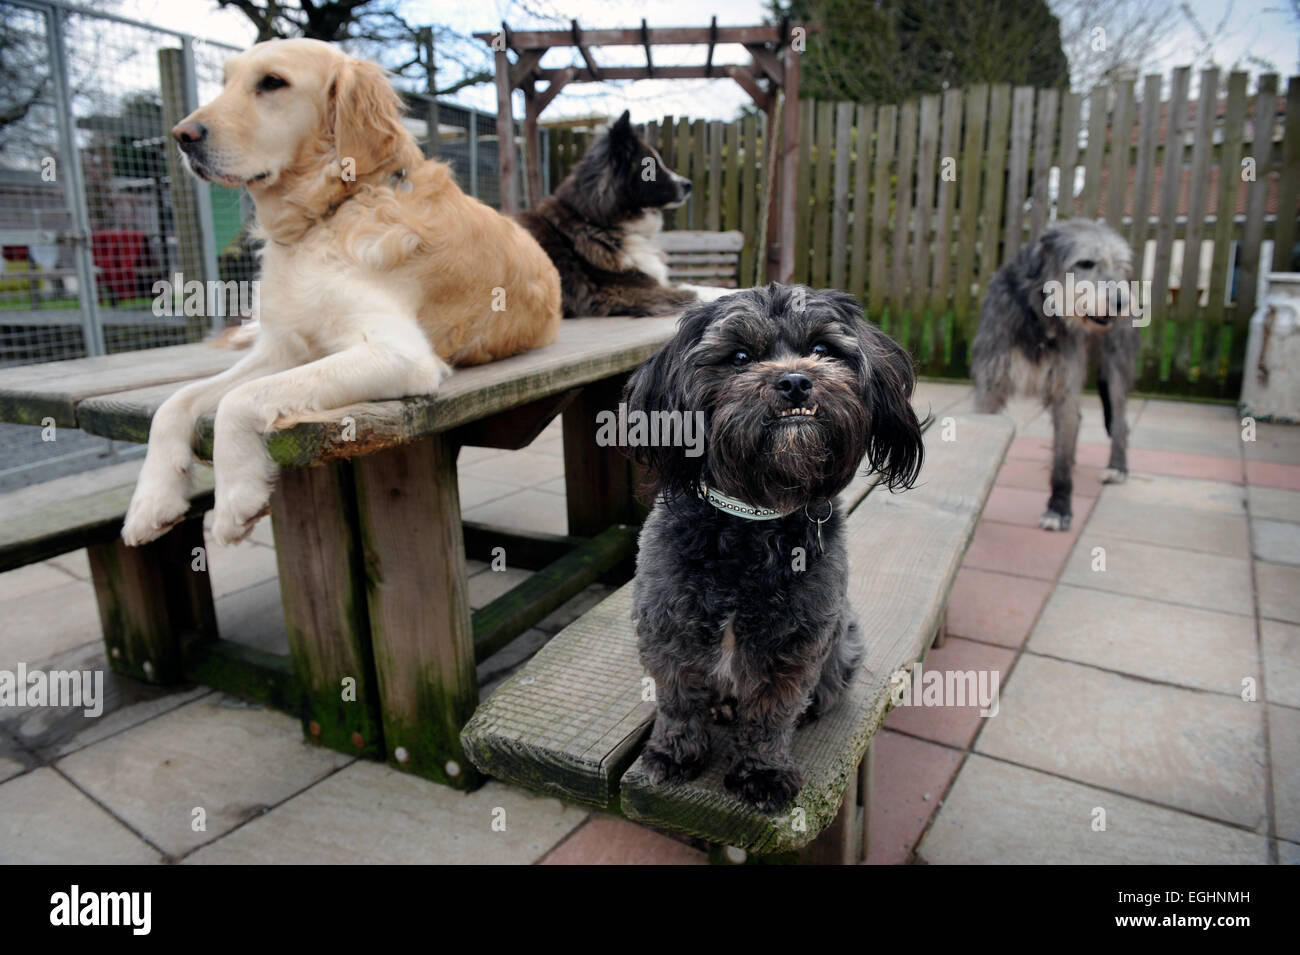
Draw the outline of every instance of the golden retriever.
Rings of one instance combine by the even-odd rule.
[[[261,253],[260,324],[250,353],[221,375],[185,386],[161,405],[152,421],[146,458],[121,533],[126,544],[139,545],[162,535],[186,513],[196,419],[215,410],[215,538],[225,544],[243,539],[267,509],[277,471],[262,436],[278,422],[307,418],[357,402],[433,394],[453,367],[491,361],[555,341],[562,313],[557,271],[535,241],[518,225],[459,190],[447,165],[425,159],[401,121],[401,103],[382,69],[316,40],[296,39],[263,42],[226,62],[221,95],[185,118],[172,131],[190,169],[199,179],[249,189],[265,244]]]

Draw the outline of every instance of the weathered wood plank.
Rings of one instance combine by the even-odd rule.
[[[1042,231],[1048,220],[1050,198],[1049,193],[1049,177],[1052,164],[1059,98],[1059,91],[1052,89],[1038,91],[1037,111],[1034,135],[1031,190],[1030,235],[1035,237]]]
[[[832,155],[834,144],[834,116],[835,104],[829,100],[816,103],[815,136],[816,159],[813,196],[814,200],[811,240],[812,263],[809,284],[817,288],[825,288],[829,280],[830,252],[828,247],[830,238],[830,210],[832,198]]]
[[[1278,78],[1277,74],[1265,74],[1258,77],[1258,91],[1255,102],[1251,156],[1254,161],[1255,179],[1246,184],[1247,194],[1246,222],[1239,263],[1238,292],[1234,340],[1242,342],[1239,348],[1243,353],[1247,325],[1255,308],[1262,254],[1260,249],[1266,215],[1267,195],[1273,158],[1273,126],[1275,118]]]
[[[1079,204],[1079,215],[1086,218],[1099,218],[1101,209],[1101,171],[1103,161],[1108,114],[1108,87],[1098,85],[1089,95],[1088,133],[1084,159],[1085,177]]]
[[[1190,70],[1187,66],[1174,69],[1172,92],[1166,113],[1164,150],[1156,242],[1151,289],[1149,337],[1142,354],[1141,380],[1150,385],[1164,378],[1162,355],[1167,323],[1169,286],[1175,221],[1180,183],[1187,116],[1187,98]]]
[[[929,282],[930,238],[931,223],[934,211],[935,169],[940,131],[940,98],[937,94],[921,97],[920,109],[914,225],[912,238],[910,292],[907,301],[910,314],[911,341],[904,344],[924,362],[930,357],[922,353],[922,344],[924,340],[925,308]]]
[[[955,89],[944,92],[943,99],[942,133],[939,148],[938,192],[936,203],[935,235],[929,296],[927,306],[932,311],[931,367],[940,367],[944,359],[947,315],[952,288],[951,255],[954,210],[958,186],[958,152],[961,127],[963,98],[961,91]]]
[[[644,511],[636,498],[636,471],[622,448],[600,445],[598,416],[603,412],[617,413],[627,375],[618,375],[587,386],[563,414],[563,443],[565,462],[566,503],[569,535],[591,538],[613,524],[639,524]]]
[[[301,694],[303,726],[308,737],[340,751],[379,759],[385,753],[379,711],[379,693],[374,681],[366,603],[364,559],[356,528],[356,502],[351,462],[337,461],[321,468],[290,468],[282,471],[271,503],[282,602],[295,679]],[[405,532],[423,534],[426,530],[409,524]]]
[[[478,703],[473,637],[467,590],[454,444],[445,437],[436,436],[363,458],[355,464],[357,509],[365,560],[366,603],[387,760],[396,767],[457,788],[474,789],[482,782],[460,746],[459,733]]]
[[[960,239],[957,250],[953,299],[954,322],[953,363],[952,370],[965,371],[972,312],[979,309],[972,305],[973,295],[977,227],[979,222],[981,187],[981,160],[984,152],[989,90],[987,84],[978,84],[969,90],[965,100],[965,126],[960,168],[959,201],[959,217]]]
[[[890,227],[891,168],[894,156],[898,109],[894,104],[879,108],[875,155],[873,162],[873,188],[871,234],[871,252],[868,307],[867,314],[872,321],[888,329],[883,315],[887,300],[888,255]]]
[[[740,197],[739,158],[742,131],[740,121],[725,125],[725,168],[723,182],[722,215],[720,228],[726,230],[739,230],[741,226],[739,206]],[[742,244],[744,236],[742,232]]]
[[[217,628],[204,541],[201,512],[185,519],[165,536],[141,547],[128,547],[118,539],[89,545],[87,551],[110,668],[118,672],[146,682],[161,684],[177,683],[183,679],[182,636],[206,643],[216,638]]]
[[[134,481],[73,496],[51,500],[38,507],[0,507],[0,573],[66,553],[91,544],[111,543],[118,535],[134,488]],[[213,507],[213,483],[210,469],[202,468],[197,470],[188,517],[200,515]]]
[[[867,281],[867,263],[866,256],[870,218],[869,173],[875,115],[875,106],[858,105],[856,115],[856,128],[857,138],[854,171],[852,243],[848,284],[848,290],[861,300],[865,300]]]
[[[707,210],[708,192],[710,184],[708,173],[708,122],[701,119],[692,123],[692,148],[691,171],[688,175],[693,181],[696,187],[688,203],[690,214],[690,228],[695,229],[707,229]]]
[[[1074,215],[1074,193],[1079,146],[1079,127],[1082,105],[1082,94],[1067,92],[1063,96],[1061,107],[1061,124],[1059,142],[1059,158],[1060,180],[1056,218],[1067,219]]]
[[[835,125],[834,184],[832,200],[832,222],[830,240],[830,266],[829,287],[847,290],[849,195],[849,180],[853,125],[854,104],[850,102],[839,102],[835,108]]]
[[[610,318],[565,320],[556,344],[488,364],[455,371],[436,396],[375,402],[343,408],[330,420],[299,424],[268,435],[268,447],[275,460],[284,465],[303,466],[363,455],[378,449],[409,442],[634,368],[672,337],[676,316],[639,319]],[[89,432],[122,440],[147,441],[149,423],[158,405],[180,385],[173,384],[88,399],[78,404],[78,425]],[[199,453],[207,459],[211,453],[211,417],[200,423]]]
[[[708,149],[707,168],[708,205],[704,226],[707,230],[716,232],[721,229],[722,191],[722,161],[723,123],[717,119],[707,123],[707,145]]]
[[[1140,123],[1135,175],[1133,221],[1127,232],[1133,255],[1133,277],[1139,279],[1144,275],[1157,141],[1161,109],[1162,77],[1156,73],[1145,78],[1140,114]]]
[[[1128,180],[1128,170],[1131,160],[1131,144],[1133,128],[1132,110],[1135,84],[1131,78],[1114,83],[1116,96],[1111,128],[1109,180],[1106,208],[1106,220],[1114,227],[1121,228],[1124,211],[1124,203]]]
[[[806,779],[793,805],[803,811],[804,829],[793,825],[794,814],[771,816],[757,812],[724,789],[725,760],[717,760],[696,780],[682,785],[652,786],[637,762],[622,777],[619,806],[631,819],[762,854],[796,850],[809,843],[837,816],[846,790],[888,708],[891,675],[920,659],[942,620],[948,594],[1012,436],[1011,422],[998,416],[959,415],[956,441],[943,442],[937,428],[928,431],[926,472],[915,490],[896,495],[873,493],[848,519],[846,533],[851,551],[850,599],[869,647],[862,671],[839,704],[817,721],[795,733],[794,756]],[[624,622],[621,637],[632,644],[631,626]],[[898,557],[884,562],[873,558],[884,550]]]
[[[1009,262],[1020,249],[1024,238],[1024,207],[1026,196],[1030,144],[1034,117],[1034,89],[1030,87],[1016,87],[1013,94],[1010,154],[1007,178],[1005,224],[1003,243],[1003,258]]]
[[[760,240],[758,233],[759,201],[758,172],[762,164],[759,153],[758,136],[758,118],[751,114],[743,119],[743,164],[741,172],[741,213],[740,228],[744,241],[741,253],[739,281],[742,287],[748,287],[756,283],[755,261],[756,253]]]
[[[0,370],[0,421],[34,425],[40,425],[46,417],[52,418],[58,427],[77,427],[75,408],[80,401],[90,397],[209,376],[225,370],[239,358],[239,352],[209,344],[195,344],[121,353],[90,358],[26,365]]]
[[[1189,378],[1204,373],[1200,366],[1201,354],[1191,355],[1193,330],[1199,313],[1201,245],[1201,235],[1209,190],[1209,175],[1216,117],[1218,74],[1217,67],[1201,71],[1200,80],[1201,86],[1193,137],[1193,153],[1187,199],[1185,204],[1186,222],[1183,244],[1183,256],[1178,298],[1172,309],[1175,332],[1173,355],[1173,377],[1185,390]]]
[[[1005,83],[992,86],[990,93],[987,160],[982,205],[978,266],[979,279],[979,299],[984,295],[993,276],[1003,261],[1000,251],[1000,240],[1003,212],[1004,177],[1011,103],[1011,87]],[[972,308],[968,326],[968,335],[973,339],[978,322],[979,306]]]
[[[917,141],[918,103],[914,100],[904,103],[900,111],[898,157],[896,180],[894,232],[891,263],[892,269],[890,286],[887,290],[891,319],[890,332],[896,339],[903,340],[900,330],[907,299],[908,251],[913,215],[912,201]]]
[[[1238,191],[1241,181],[1241,161],[1248,76],[1245,72],[1234,71],[1229,76],[1220,150],[1218,160],[1218,185],[1213,242],[1214,250],[1210,279],[1208,313],[1211,319],[1207,326],[1207,343],[1213,347],[1214,377],[1226,383],[1229,373],[1230,343],[1226,341],[1230,328],[1227,322],[1227,297],[1230,277],[1228,268],[1235,230],[1234,222]]]
[[[720,252],[737,253],[742,249],[745,237],[740,231],[719,232],[680,230],[661,233],[656,240],[660,248],[669,253]],[[581,321],[571,318],[568,322]]]
[[[1286,122],[1281,150],[1277,205],[1278,214],[1274,238],[1274,251],[1272,265],[1273,271],[1290,271],[1297,224],[1297,194],[1300,189],[1300,76],[1291,76],[1288,81],[1286,101]]]

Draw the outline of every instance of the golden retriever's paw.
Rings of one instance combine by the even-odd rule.
[[[182,488],[149,488],[142,478],[133,496],[124,521],[121,533],[122,540],[129,546],[138,547],[160,537],[181,521],[189,509],[190,503]]]
[[[217,542],[224,546],[236,544],[248,537],[259,519],[270,512],[270,488],[251,485],[245,485],[219,497],[214,512],[212,532]]]

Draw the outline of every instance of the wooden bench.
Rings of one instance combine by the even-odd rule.
[[[759,813],[725,790],[720,782],[727,767],[719,759],[691,784],[651,786],[637,757],[653,723],[655,704],[642,698],[645,674],[639,662],[631,613],[632,584],[626,585],[559,634],[482,704],[461,735],[465,750],[484,774],[703,840],[736,853],[817,861],[856,862],[866,855],[873,738],[890,705],[890,676],[922,659],[942,628],[948,595],[1012,437],[1011,422],[993,415],[955,415],[955,440],[943,441],[940,426],[926,432],[926,461],[918,486],[895,495],[856,482],[842,498],[851,565],[850,598],[870,648],[864,667],[840,704],[795,735],[794,755],[806,778],[792,810],[775,817]]]
[[[738,288],[740,255],[744,245],[744,235],[738,231],[720,232],[698,231],[668,231],[659,233],[657,240],[660,248],[667,252],[669,279],[674,284],[684,283],[725,288]]]
[[[283,469],[271,503],[289,656],[276,656],[218,635],[205,573],[191,572],[191,550],[203,544],[201,522],[193,519],[143,549],[126,548],[114,535],[127,497],[99,515],[94,534],[105,534],[101,606],[114,606],[115,629],[130,646],[110,645],[110,662],[143,661],[123,671],[159,683],[182,677],[295,712],[310,738],[345,752],[387,759],[396,767],[466,790],[483,781],[460,748],[459,732],[479,701],[474,665],[591,583],[629,564],[640,515],[631,466],[619,449],[598,444],[599,412],[616,410],[627,374],[669,340],[676,317],[566,319],[556,344],[487,365],[457,371],[434,398],[411,398],[340,409],[333,420],[300,425],[267,435],[267,448]],[[114,439],[144,442],[157,406],[187,380],[212,375],[234,363],[240,353],[204,345],[190,345],[0,370],[0,420],[39,425],[46,420]],[[521,449],[558,415],[563,415],[568,534],[525,533],[461,521],[456,460],[461,446]],[[483,609],[470,614],[466,580],[466,558],[490,560],[503,547],[509,567],[540,571]],[[44,529],[30,526],[12,553],[39,560]],[[199,423],[197,448],[205,460],[212,452],[211,418]]]

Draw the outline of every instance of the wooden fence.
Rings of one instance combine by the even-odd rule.
[[[963,378],[982,295],[992,274],[1050,221],[1075,216],[1105,219],[1132,243],[1136,277],[1151,281],[1151,323],[1144,331],[1140,391],[1234,399],[1239,392],[1246,333],[1260,271],[1292,269],[1300,182],[1300,77],[1292,77],[1282,93],[1277,75],[1261,75],[1251,94],[1246,73],[1230,73],[1222,97],[1218,70],[1201,72],[1198,97],[1189,97],[1190,69],[1180,67],[1167,85],[1159,75],[1119,82],[1085,94],[998,85],[953,90],[892,106],[801,101],[795,281],[846,289],[859,297],[871,318],[912,351],[923,374]],[[694,181],[692,201],[666,217],[666,228],[741,230],[747,238],[741,264],[742,285],[764,280],[756,255],[762,220],[764,125],[761,115],[732,122],[666,118],[642,129],[671,166]],[[550,141],[552,188],[586,149],[590,134],[556,129]],[[1261,262],[1262,243],[1273,240],[1272,259]]]

